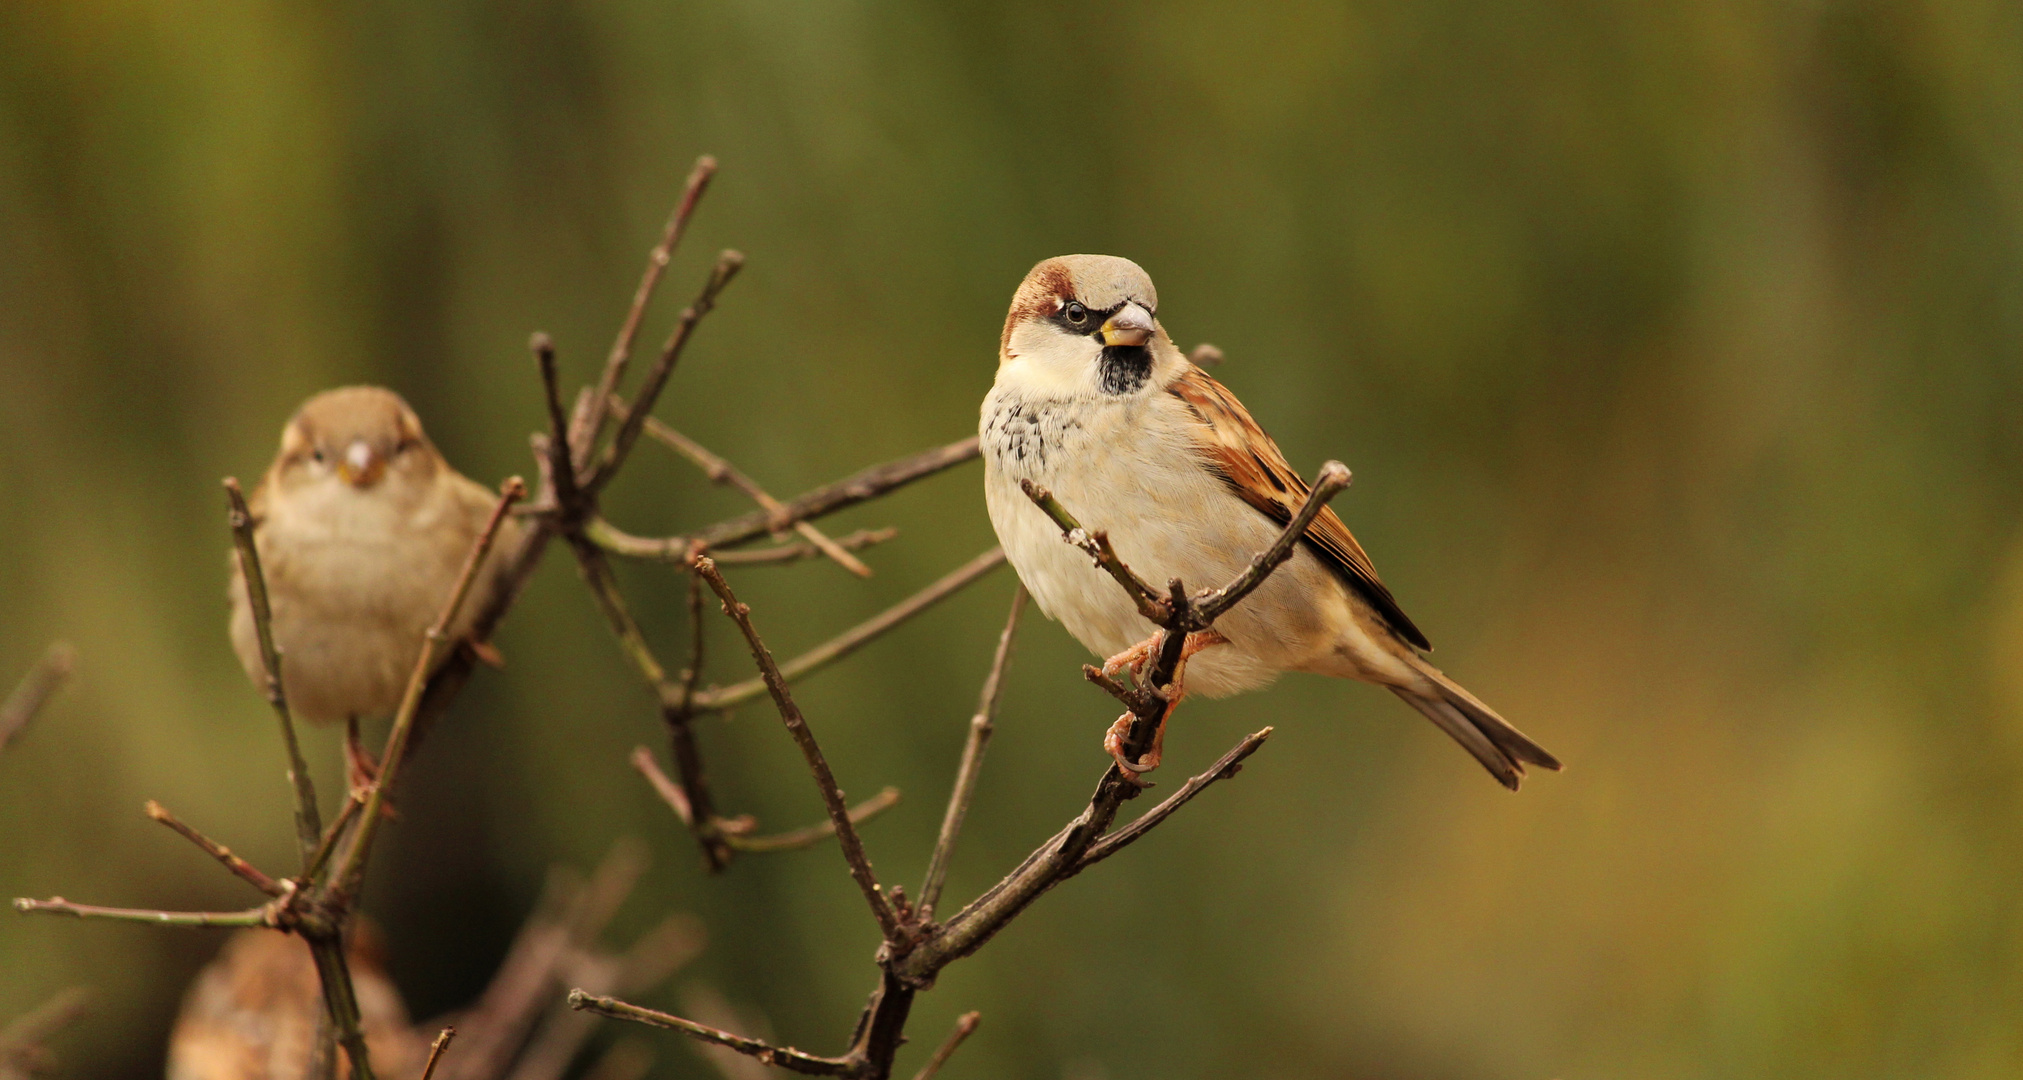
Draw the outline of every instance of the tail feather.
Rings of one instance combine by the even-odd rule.
[[[1526,763],[1557,771],[1563,767],[1558,759],[1505,720],[1492,709],[1436,669],[1414,656],[1413,665],[1426,681],[1418,686],[1389,686],[1392,691],[1430,719],[1464,747],[1505,787],[1516,791],[1525,775]]]

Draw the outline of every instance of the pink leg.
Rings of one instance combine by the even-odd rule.
[[[1132,762],[1125,757],[1124,745],[1135,715],[1127,711],[1109,728],[1104,740],[1104,747],[1121,771],[1133,778],[1158,767],[1163,758],[1163,741],[1166,724],[1185,696],[1184,676],[1187,662],[1196,653],[1228,641],[1213,629],[1188,635],[1171,684],[1161,691],[1167,702],[1155,732],[1152,745],[1140,761]],[[1156,648],[1160,636],[1156,636],[1105,663],[1105,674],[1115,674],[1109,665],[1124,657],[1117,670],[1126,662],[1140,667],[1150,656],[1152,648]],[[1134,651],[1140,655],[1130,657]]]
[[[346,751],[349,790],[350,797],[363,803],[368,796],[370,790],[377,782],[379,774],[379,764],[362,745],[357,716],[352,716],[347,720]],[[398,816],[390,799],[383,799],[381,804],[382,818],[386,820],[397,820]]]
[[[1113,677],[1129,665],[1136,675],[1141,669],[1143,664],[1157,649],[1162,639],[1162,633],[1155,633],[1150,637],[1105,660],[1102,666],[1103,675]]]

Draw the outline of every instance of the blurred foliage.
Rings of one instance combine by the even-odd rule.
[[[1339,505],[1450,671],[1572,764],[1512,797],[1388,694],[1301,677],[1236,701],[1189,703],[1167,750],[1176,773],[1267,721],[1280,732],[1249,769],[1140,847],[1053,895],[921,1001],[912,1032],[930,1047],[965,1008],[985,1014],[951,1077],[2012,1077],[2023,1058],[2023,20],[2014,0],[1144,3],[329,3],[0,0],[0,684],[61,636],[80,646],[76,681],[0,763],[0,893],[184,908],[250,903],[246,890],[137,813],[149,796],[273,868],[287,865],[287,795],[269,718],[226,646],[220,475],[258,476],[290,409],[319,387],[373,380],[406,393],[452,461],[481,479],[530,469],[523,436],[541,422],[527,332],[552,331],[573,380],[591,376],[682,177],[699,151],[725,164],[648,334],[661,333],[721,245],[752,256],[659,411],[783,495],[973,429],[1009,293],[1033,261],[1070,250],[1128,254],[1154,274],[1175,337],[1223,346],[1227,380],[1305,470],[1340,456],[1359,478]],[[590,865],[620,833],[650,838],[659,859],[620,933],[692,909],[714,938],[694,972],[797,1046],[839,1048],[871,982],[874,934],[832,849],[748,860],[714,880],[624,759],[657,723],[564,560],[553,558],[499,640],[505,654],[422,749],[370,901],[418,1018],[461,1004],[479,989],[553,861]],[[908,801],[867,830],[881,872],[917,880],[1011,581],[1003,574],[804,687],[807,713],[852,792],[898,784]],[[1077,677],[1080,650],[1056,626],[1030,624],[950,896],[966,898],[1075,812],[1095,779],[1112,704]],[[71,1077],[157,1074],[176,1000],[217,936],[0,918],[0,1019],[81,982],[99,991],[93,1017],[56,1041]],[[972,465],[835,523],[901,526],[868,582],[816,564],[738,577],[776,649],[788,654],[893,601],[991,542]],[[775,721],[757,705],[703,732],[726,806],[780,827],[814,820],[820,806]],[[672,531],[743,507],[650,447],[614,493],[614,516],[634,532]],[[683,633],[679,579],[647,566],[626,575],[649,629],[674,653]],[[734,641],[713,625],[713,677],[745,675]],[[657,1075],[710,1075],[668,1034]],[[337,737],[319,730],[309,744],[336,792]]]

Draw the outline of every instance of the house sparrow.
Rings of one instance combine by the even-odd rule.
[[[168,1080],[309,1080],[322,1007],[320,982],[307,945],[297,937],[263,929],[238,930],[190,985],[171,1036],[166,1073]],[[401,996],[385,972],[377,936],[365,925],[355,928],[346,954],[374,1072],[395,1078],[417,1075],[426,1049],[424,1037],[411,1029]],[[340,1076],[349,1074],[342,1050],[338,1050]]]
[[[283,430],[279,452],[249,501],[288,701],[295,714],[317,722],[346,721],[354,787],[372,776],[373,765],[357,741],[357,720],[395,712],[430,627],[440,616],[469,554],[499,500],[495,493],[456,472],[428,440],[416,415],[398,395],[386,389],[360,386],[325,391],[304,403]],[[508,518],[449,635],[488,655],[490,646],[468,641],[472,622],[502,585],[503,553],[513,550],[520,526]],[[242,575],[233,557],[230,585],[232,643],[250,679],[263,687],[265,671]]]
[[[1107,661],[1106,670],[1141,661],[1159,631],[1083,552],[1063,542],[1058,527],[1021,491],[1021,480],[1044,486],[1091,531],[1106,530],[1120,558],[1151,582],[1178,577],[1195,589],[1227,582],[1274,541],[1310,490],[1233,394],[1182,355],[1158,322],[1155,286],[1139,266],[1119,257],[1075,254],[1038,263],[1017,290],[1004,326],[995,384],[983,402],[980,427],[988,511],[1008,558],[1042,610]],[[1506,787],[1517,789],[1527,763],[1558,770],[1560,762],[1420,656],[1429,643],[1381,582],[1367,556],[1333,510],[1322,509],[1291,558],[1208,632],[1188,642],[1187,688],[1215,698],[1262,686],[1284,671],[1300,671],[1377,683],[1405,700],[1465,747]],[[1141,762],[1125,761],[1115,727],[1106,745],[1123,769],[1135,775],[1157,764],[1156,750]],[[1177,703],[1180,678],[1168,695]]]

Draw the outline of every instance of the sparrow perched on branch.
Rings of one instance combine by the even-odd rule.
[[[1038,263],[1018,288],[1004,326],[995,384],[983,402],[980,427],[989,514],[1009,560],[1042,610],[1106,661],[1106,672],[1141,662],[1160,634],[1129,597],[1022,492],[1021,480],[1044,486],[1092,532],[1106,531],[1120,559],[1152,583],[1180,577],[1190,588],[1220,586],[1271,544],[1304,503],[1310,489],[1233,394],[1182,354],[1158,322],[1155,286],[1136,263],[1112,256],[1072,255]],[[1333,510],[1320,511],[1291,559],[1187,648],[1186,688],[1216,698],[1258,687],[1289,670],[1356,679],[1385,687],[1427,716],[1513,791],[1530,764],[1558,770],[1557,759],[1420,656],[1430,645],[1378,577],[1366,554]],[[1114,733],[1107,745],[1127,772],[1143,772],[1157,761],[1125,761]],[[1168,698],[1175,704],[1183,691],[1177,674]]]
[[[415,414],[399,396],[384,388],[361,386],[327,390],[304,403],[285,427],[277,456],[249,500],[288,701],[295,714],[317,722],[347,721],[353,785],[373,775],[373,765],[357,741],[357,720],[396,712],[430,626],[439,618],[464,564],[499,499],[492,491],[456,472],[430,442]],[[514,549],[519,526],[508,518],[449,635],[493,659],[489,646],[470,640],[472,622],[502,585],[503,553]],[[265,671],[243,577],[234,556],[230,584],[232,643],[250,679],[264,687]]]

